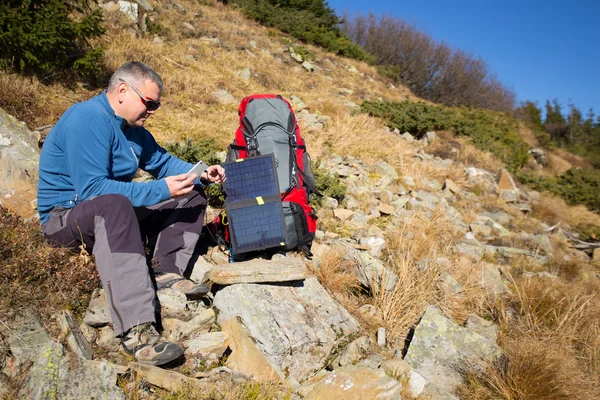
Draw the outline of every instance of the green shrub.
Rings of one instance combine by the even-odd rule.
[[[519,135],[519,126],[518,121],[501,113],[482,109],[473,109],[462,107],[449,107],[429,104],[422,102],[412,102],[406,101],[400,102],[366,101],[361,106],[362,111],[377,117],[384,118],[391,127],[398,129],[402,132],[407,131],[414,135],[419,136],[429,130],[450,130],[456,134],[470,137],[478,148],[489,151],[504,162],[509,170],[516,171],[525,165],[529,159],[528,146]]]
[[[324,0],[233,0],[232,3],[240,7],[245,15],[268,27],[275,27],[306,43],[317,45],[337,54],[347,57],[368,62],[374,62],[374,58],[358,45],[352,42],[346,34],[342,32],[339,26],[342,21],[327,4]]]
[[[183,143],[175,142],[168,142],[163,144],[163,147],[171,154],[183,160],[194,164],[201,160],[210,165],[220,164],[221,160],[216,155],[219,148],[216,142],[213,138],[207,139],[194,139],[186,138]],[[225,197],[220,185],[211,185],[205,190],[208,198],[209,205],[216,207],[223,207]]]
[[[102,54],[101,48],[91,49],[87,42],[88,39],[99,36],[105,31],[101,28],[102,14],[99,8],[92,10],[88,0],[75,0],[67,2],[56,0],[13,0],[0,3],[0,69],[11,69],[28,74],[37,74],[46,78],[72,69],[83,78],[95,78],[103,70],[99,64]]]
[[[568,204],[585,204],[591,211],[600,212],[600,170],[592,169],[578,169],[572,168],[566,172],[557,179],[555,190]]]
[[[317,160],[312,169],[315,179],[316,188],[322,195],[322,197],[314,196],[313,201],[314,205],[321,206],[322,202],[325,197],[331,197],[341,202],[344,200],[347,187],[340,182],[340,178],[337,173],[333,174],[329,173],[325,168],[321,166],[321,161]]]

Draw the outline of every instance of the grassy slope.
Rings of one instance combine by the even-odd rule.
[[[402,174],[412,176],[419,186],[421,178],[442,180],[448,178],[464,185],[463,168],[457,163],[444,170],[432,168],[430,164],[413,162],[414,149],[406,142],[383,132],[383,121],[363,115],[351,115],[341,101],[345,98],[356,103],[380,97],[392,101],[416,98],[405,88],[389,88],[371,66],[330,55],[311,47],[325,70],[317,74],[292,71],[297,64],[283,51],[288,45],[280,34],[257,25],[218,3],[207,6],[191,1],[179,0],[187,11],[184,15],[174,7],[160,6],[155,21],[163,28],[164,45],[153,44],[151,34],[146,38],[133,38],[126,26],[129,22],[119,14],[106,14],[107,33],[101,40],[106,47],[106,64],[113,69],[129,59],[141,60],[155,67],[165,80],[164,106],[147,124],[159,141],[212,137],[224,148],[231,141],[237,122],[237,105],[221,105],[211,96],[215,89],[226,89],[238,99],[252,93],[271,92],[300,97],[312,111],[332,118],[323,131],[304,130],[313,158],[340,155],[355,155],[368,162],[385,159]],[[386,326],[392,343],[401,344],[422,313],[425,301],[435,303],[461,322],[473,311],[498,322],[502,327],[501,343],[509,355],[512,368],[490,368],[487,374],[475,376],[463,397],[476,399],[489,397],[522,399],[531,398],[567,399],[572,392],[579,398],[592,398],[597,394],[600,369],[598,349],[600,301],[595,267],[582,262],[566,262],[560,257],[567,252],[565,242],[552,237],[557,252],[550,268],[561,278],[548,282],[520,277],[521,270],[540,271],[539,265],[514,265],[513,296],[504,301],[488,298],[479,287],[472,272],[478,265],[452,254],[449,249],[458,238],[442,215],[435,214],[431,220],[409,219],[391,238],[386,262],[399,276],[398,290],[387,296],[371,294],[356,295],[352,288],[355,282],[347,275],[350,268],[334,255],[328,257],[317,275],[352,312],[365,302],[378,306],[379,314],[371,318],[360,317],[365,332],[371,334],[380,326]],[[73,102],[91,97],[95,91],[80,87],[44,86],[36,81],[0,73],[0,98],[5,109],[23,119],[33,128],[53,123]],[[559,201],[544,196],[534,215],[550,223],[561,221],[574,225],[586,223],[600,226],[600,218],[582,208],[569,208]],[[465,296],[459,298],[443,294],[437,284],[442,270],[419,270],[415,264],[423,258],[436,259],[441,255],[451,260],[448,269],[465,288]],[[457,160],[493,170],[501,165],[498,161],[468,145],[468,140],[440,132],[440,152],[450,139],[463,144]],[[454,204],[469,222],[481,209],[515,211],[492,196],[482,195],[478,204]],[[182,34],[184,21],[193,23],[197,36],[219,36],[222,45],[212,45]],[[513,230],[540,233],[537,222],[516,212]],[[334,220],[326,216],[320,220],[322,229],[341,229]],[[237,71],[249,67],[253,76],[248,84],[237,76]],[[0,255],[5,264],[18,267],[18,257]],[[340,96],[337,90],[342,87],[354,90],[352,96]],[[14,244],[28,234],[14,235]],[[251,49],[250,40],[257,42],[258,49]],[[513,238],[513,245],[527,245]],[[9,248],[9,239],[6,235],[4,245]],[[251,56],[243,49],[250,49],[255,56]],[[348,71],[353,65],[359,73]],[[417,240],[403,240],[411,235]],[[25,297],[22,306],[30,305]]]

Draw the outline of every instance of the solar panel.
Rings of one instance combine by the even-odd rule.
[[[224,164],[227,179],[225,183],[225,190],[227,195],[225,205],[227,211],[233,251],[239,253],[285,246],[285,234],[284,219],[279,191],[274,158],[272,154],[237,160]]]

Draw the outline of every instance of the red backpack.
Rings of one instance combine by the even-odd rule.
[[[309,202],[313,194],[320,195],[316,188],[311,166],[311,161],[290,103],[280,95],[268,94],[255,94],[242,99],[239,108],[239,126],[236,131],[234,142],[230,145],[227,157],[227,161],[273,153],[274,155],[283,208],[286,232],[285,250],[300,250],[311,256],[310,249],[315,234],[317,217]],[[230,233],[226,232],[226,240]]]

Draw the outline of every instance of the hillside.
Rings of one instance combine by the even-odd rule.
[[[600,217],[581,206],[569,207],[562,200],[521,187],[499,190],[495,175],[504,164],[490,153],[476,149],[471,138],[440,129],[420,139],[386,127],[387,121],[357,111],[364,101],[420,102],[407,88],[390,85],[373,67],[300,44],[280,32],[260,26],[218,1],[151,1],[147,34],[113,3],[103,4],[106,33],[97,41],[104,46],[106,67],[112,71],[125,61],[138,60],[155,67],[166,83],[160,110],[145,124],[161,144],[191,140],[196,146],[222,152],[231,142],[238,123],[237,107],[241,98],[254,93],[278,93],[291,100],[310,153],[322,177],[331,172],[330,185],[346,185],[344,201],[326,197],[319,207],[319,231],[313,247],[314,259],[309,261],[291,255],[279,263],[290,271],[300,262],[306,276],[303,285],[227,284],[216,281],[213,273],[214,303],[207,305],[159,294],[171,320],[164,330],[181,341],[190,321],[204,321],[195,331],[221,340],[224,332],[242,343],[250,342],[271,360],[266,374],[259,377],[230,352],[224,342],[211,343],[210,357],[192,357],[159,378],[138,367],[127,367],[129,360],[115,352],[106,324],[91,329],[84,318],[92,290],[100,286],[85,248],[78,256],[44,246],[36,222],[23,222],[34,214],[30,202],[35,196],[35,179],[23,178],[21,187],[1,181],[0,292],[14,294],[0,300],[0,396],[19,398],[19,390],[33,390],[35,367],[35,360],[16,351],[14,332],[31,325],[47,342],[67,344],[72,328],[62,329],[51,316],[66,307],[86,323],[80,324],[96,360],[107,360],[128,369],[110,372],[127,398],[214,399],[338,398],[322,384],[329,379],[337,383],[335,374],[356,383],[354,395],[380,393],[382,398],[454,399],[592,399],[600,397],[600,250],[577,240],[579,234],[600,232]],[[36,79],[0,72],[0,107],[43,136],[72,103],[89,98],[103,88],[58,84],[44,85]],[[544,169],[534,164],[528,167],[540,176],[564,173],[572,166],[587,166],[586,161],[558,150],[547,154],[551,165]],[[228,257],[213,248],[199,258],[194,271],[218,270]],[[471,346],[479,363],[454,372],[455,352],[467,354]],[[439,358],[423,356],[421,345],[432,341],[445,350]],[[521,139],[531,146],[538,145],[534,134],[521,126]],[[62,375],[70,366],[61,353],[52,353]],[[25,309],[34,309],[41,323],[19,317]],[[444,325],[458,334],[431,333],[432,327]],[[300,53],[312,61],[305,65],[293,58]],[[224,318],[238,316],[241,328]],[[497,359],[484,357],[479,353],[504,354]],[[437,371],[429,363],[443,366]]]

